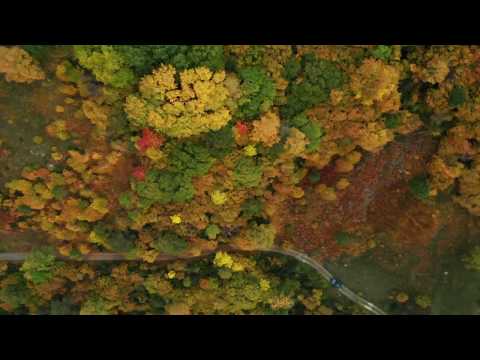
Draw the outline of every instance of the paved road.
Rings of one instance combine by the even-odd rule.
[[[384,311],[372,303],[359,296],[337,280],[325,267],[315,260],[304,254],[300,252],[293,250],[287,250],[279,248],[275,248],[268,251],[272,252],[277,253],[293,257],[299,261],[303,263],[307,264],[316,269],[319,274],[323,277],[331,284],[336,284],[334,285],[338,290],[338,291],[355,303],[363,307],[370,312],[376,315],[387,315]]]
[[[292,257],[312,267],[324,278],[342,294],[355,303],[361,306],[370,312],[376,315],[387,315],[384,311],[372,303],[359,296],[344,285],[337,279],[321,264],[307,255],[297,251],[278,248],[271,248],[273,249],[260,250],[260,251],[280,254]],[[126,260],[123,255],[116,253],[93,253],[82,257],[82,261],[113,261]],[[23,262],[28,254],[28,253],[0,253],[0,261]],[[169,261],[181,259],[193,259],[190,257],[168,256],[159,256],[156,261]],[[207,256],[214,252],[209,252],[198,257],[201,257]],[[70,259],[59,255],[59,258],[67,260]],[[232,251],[230,248],[228,251]],[[220,249],[215,250],[219,251]]]

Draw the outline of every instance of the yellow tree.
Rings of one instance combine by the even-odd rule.
[[[400,104],[400,95],[397,89],[400,78],[400,71],[394,66],[388,65],[379,60],[371,59],[366,59],[358,69],[352,76],[351,86],[356,98],[364,105],[369,106],[376,105],[380,107],[384,112],[389,111],[398,111]]]
[[[228,106],[231,95],[224,82],[226,77],[224,71],[214,72],[205,67],[186,70],[180,73],[180,84],[175,80],[176,70],[172,65],[162,65],[150,75],[144,76],[139,85],[140,94],[127,96],[125,110],[132,122],[139,126],[152,128],[171,137],[183,138],[214,130],[218,130],[227,124],[231,117],[231,110]]]

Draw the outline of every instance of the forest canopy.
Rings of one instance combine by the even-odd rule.
[[[26,260],[18,267],[0,264],[0,307],[8,312],[103,314],[132,313],[295,313],[300,306],[307,313],[329,313],[319,286],[305,292],[299,284],[285,284],[239,251],[265,251],[278,248],[293,249],[330,261],[373,253],[380,258],[411,252],[417,259],[429,259],[425,252],[439,232],[461,218],[473,235],[480,213],[480,47],[452,45],[162,45],[27,45],[0,47],[0,167],[0,245],[6,252],[12,248],[30,252]],[[113,252],[139,262],[131,272],[128,263],[109,266],[105,273],[89,265],[71,263],[85,255]],[[215,252],[218,257],[208,263],[215,276],[203,268],[201,277],[186,263],[171,263],[161,270],[156,261],[162,258],[191,258]],[[478,269],[478,249],[474,247],[465,258],[467,269]],[[36,241],[26,240],[33,232],[45,247],[38,247]],[[422,296],[418,302],[428,308],[429,300]],[[441,244],[441,251],[456,247]]]

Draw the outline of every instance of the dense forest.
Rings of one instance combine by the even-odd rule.
[[[263,255],[245,256],[219,252],[214,256],[199,260],[171,262],[165,265],[133,262],[107,263],[95,264],[56,261],[54,256],[46,250],[35,250],[22,266],[2,264],[0,275],[1,286],[0,293],[1,310],[5,313],[22,314],[83,315],[140,314],[196,315],[211,314],[236,315],[241,314],[262,314],[273,315],[306,314],[327,315],[338,314],[366,314],[364,309],[333,294],[328,284],[310,268],[284,257]]]
[[[0,263],[0,306],[6,313],[57,314],[308,314],[363,313],[352,304],[339,306],[325,294],[327,287],[313,270],[297,270],[294,261],[256,252],[276,247],[297,249],[323,262],[370,254],[386,269],[401,271],[403,254],[418,258],[415,269],[424,274],[434,268],[430,249],[440,231],[479,233],[480,203],[480,46],[356,45],[26,45],[0,47],[0,250],[4,252],[32,252],[24,264]],[[456,242],[454,235],[441,237],[434,254],[445,254],[461,248],[466,269],[480,271],[480,244]],[[133,262],[94,264],[75,261],[98,251],[120,253]],[[179,260],[161,264],[155,261],[162,256],[191,258],[217,252],[201,260]],[[431,299],[420,295],[418,302],[428,309]]]

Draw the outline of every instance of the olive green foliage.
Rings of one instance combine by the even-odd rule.
[[[376,58],[384,61],[388,61],[389,60],[391,56],[393,51],[391,46],[383,45],[377,45],[372,51],[372,56]]]
[[[255,244],[256,248],[263,249],[268,249],[273,246],[276,234],[275,228],[270,224],[253,224],[247,231],[247,237]]]
[[[432,306],[432,300],[430,296],[426,295],[418,295],[415,299],[415,303],[421,308],[425,310]]]
[[[261,180],[263,172],[262,166],[255,159],[248,157],[243,157],[238,160],[234,172],[234,179],[237,186],[249,188],[258,186]]]
[[[183,64],[178,60],[173,63],[175,67],[182,70],[183,69],[204,66],[208,67],[212,70],[217,71],[223,69],[225,65],[224,53],[223,46],[219,45],[192,45],[194,46],[189,46],[184,55],[185,60]]]
[[[103,239],[107,239],[110,234],[111,230],[104,225],[105,224],[99,223],[95,225],[92,230],[98,238]]]
[[[244,68],[247,67],[258,66],[262,66],[264,58],[265,50],[265,45],[250,45],[246,53],[242,55],[241,60],[241,64],[238,64],[237,57],[232,58],[235,63],[237,70],[239,67],[239,65]]]
[[[276,93],[275,83],[261,67],[247,67],[239,71],[239,75],[242,82],[241,84],[242,96],[238,102],[238,108],[235,114],[235,117],[242,120],[251,120],[256,118],[261,114],[269,110],[273,104]]]
[[[223,46],[217,45],[115,45],[79,45],[74,47],[76,57],[82,66],[92,71],[97,80],[117,88],[127,87],[137,82],[140,77],[150,72],[156,66],[163,64],[172,64],[178,71],[201,66],[206,66],[213,70],[219,70],[224,68],[224,59]]]
[[[168,162],[172,171],[181,173],[185,176],[190,177],[206,175],[216,159],[210,156],[209,149],[205,146],[201,144],[187,141],[187,142],[176,143],[172,148],[168,156]]]
[[[197,67],[205,66],[214,71],[220,70],[224,68],[224,55],[223,46],[219,45],[204,45],[182,46],[177,46],[178,50],[169,58],[164,61],[171,64],[175,67],[180,70]],[[166,46],[158,46],[156,52],[161,53]],[[168,51],[172,54],[171,50]]]
[[[21,213],[22,213],[22,215],[28,216],[33,214],[33,210],[28,206],[23,204],[19,206],[18,205],[17,211]]]
[[[242,216],[248,219],[254,217],[260,217],[262,214],[264,204],[263,203],[260,199],[254,198],[253,198],[246,200],[242,205]]]
[[[107,237],[107,244],[113,251],[122,253],[126,253],[134,249],[135,249],[135,244],[137,236],[132,232],[124,232],[115,230],[110,233]]]
[[[356,240],[356,238],[353,234],[347,233],[349,232],[340,231],[335,234],[335,241],[340,245],[347,245],[351,243]]]
[[[415,91],[416,88],[415,83],[411,77],[409,77],[402,80],[400,80],[399,84],[398,89],[401,95],[401,99],[402,107],[407,109],[411,109],[414,106],[413,101],[413,95]]]
[[[81,81],[82,75],[82,71],[78,68],[73,65],[70,61],[65,61],[64,63],[65,69],[65,73],[67,80],[74,83],[78,83]]]
[[[118,45],[113,47],[125,60],[128,65],[132,67],[136,74],[141,75],[147,74],[155,67],[161,64],[171,64],[180,71],[190,68],[205,66],[215,71],[220,70],[224,68],[224,57],[223,46],[219,45],[134,45],[130,46]]]
[[[113,314],[107,301],[100,296],[95,294],[89,298],[81,306],[79,314],[82,315],[109,315]]]
[[[168,63],[176,54],[181,52],[186,47],[183,45],[127,45],[129,46],[121,45],[116,45],[114,48],[124,60],[127,65],[138,75],[143,75],[148,73],[157,65],[161,63]]]
[[[230,124],[217,131],[210,131],[202,137],[202,141],[205,145],[212,156],[217,159],[221,159],[232,152],[236,146],[233,133],[233,126],[234,125]]]
[[[28,255],[20,269],[23,272],[25,279],[31,281],[35,284],[41,284],[50,280],[53,278],[54,273],[53,273],[56,268],[57,263],[53,248],[41,248],[39,249],[35,249]]]
[[[111,45],[78,45],[74,47],[75,55],[79,63],[84,67],[92,72],[98,81],[116,88],[123,88],[133,85],[136,81],[135,74],[126,61]]]
[[[62,200],[68,195],[68,191],[65,187],[61,186],[55,186],[52,190],[53,195],[56,200]]]
[[[50,304],[49,315],[74,315],[78,314],[79,310],[78,307],[73,304],[70,298],[67,297],[60,300],[54,299]]]
[[[309,173],[308,177],[309,181],[313,184],[319,183],[321,179],[321,175],[319,171],[315,169],[312,169]]]
[[[133,207],[133,194],[130,192],[125,192],[120,195],[118,199],[120,206],[121,206],[126,209],[132,209]]]
[[[309,143],[306,147],[306,152],[313,152],[317,150],[320,144],[321,139],[324,135],[324,131],[318,124],[311,121],[305,114],[302,113],[292,118],[290,122],[291,126],[298,128],[299,130],[303,132],[309,141]]]
[[[133,188],[140,197],[140,202],[143,207],[147,208],[152,204],[157,202],[161,204],[176,203],[181,203],[189,201],[194,197],[194,188],[192,184],[192,177],[205,175],[216,160],[210,154],[207,148],[203,145],[191,142],[183,142],[170,146],[168,153],[168,162],[169,166],[168,170],[160,170],[154,169],[148,172],[144,181],[134,182]],[[131,198],[124,194],[120,199],[122,206],[127,209],[131,209]]]
[[[449,105],[452,107],[459,107],[465,103],[467,95],[467,93],[464,87],[462,86],[455,86],[451,92],[449,98]]]
[[[301,61],[297,60],[297,59],[293,57],[285,64],[284,71],[284,76],[287,80],[291,81],[298,77],[298,76],[302,70],[302,66]]]
[[[23,45],[22,48],[26,51],[36,60],[41,64],[43,64],[47,62],[49,55],[53,49],[54,49],[59,46],[57,45]]]
[[[140,197],[145,198],[147,204],[157,202],[162,204],[173,203],[181,203],[189,201],[194,197],[194,188],[191,181],[191,177],[182,173],[179,173],[171,171],[161,171],[154,169],[147,173],[144,181],[134,182],[134,189]]]
[[[285,144],[282,142],[278,142],[271,147],[269,148],[265,151],[265,149],[263,149],[263,154],[268,157],[269,160],[273,161],[277,159],[283,152],[285,148]]]
[[[427,199],[429,195],[430,189],[428,181],[428,179],[425,175],[421,175],[412,179],[409,183],[409,188],[412,194],[416,197],[420,199]]]
[[[35,301],[33,295],[31,291],[28,287],[25,279],[20,272],[15,274],[16,282],[0,289],[0,303],[8,304],[15,310],[20,308]]]
[[[222,231],[221,230],[218,226],[214,224],[209,224],[205,230],[205,233],[208,238],[212,240],[216,239],[219,234],[221,234]]]
[[[329,100],[330,90],[342,87],[346,81],[346,76],[343,71],[338,68],[336,64],[330,61],[317,59],[313,54],[306,54],[302,60],[302,70],[300,74],[303,80],[299,83],[295,81],[290,82],[289,88],[287,90],[287,104],[281,108],[281,112],[284,117],[288,119],[300,113],[309,108]]]
[[[475,246],[470,252],[469,254],[464,260],[466,264],[466,268],[471,270],[480,271],[480,246]]]
[[[390,129],[394,129],[398,127],[401,123],[400,116],[399,114],[392,113],[391,115],[390,113],[384,115],[384,121],[386,128]]]
[[[258,278],[244,273],[232,273],[226,276],[225,275],[229,273],[224,271],[218,275],[221,275],[215,293],[223,294],[223,298],[227,301],[228,305],[227,312],[231,314],[240,313],[244,311],[251,311],[265,303],[268,298],[269,294],[261,289]]]
[[[153,247],[157,250],[167,255],[177,255],[184,251],[188,248],[188,243],[185,239],[174,232],[170,231],[163,231],[153,243]]]
[[[231,278],[233,274],[232,273],[229,269],[221,268],[218,271],[218,275],[221,279],[226,280]]]

